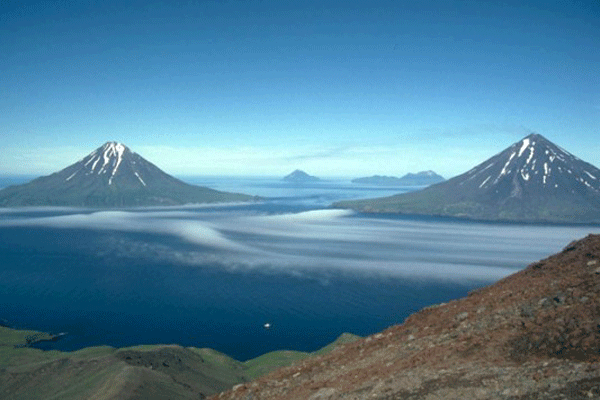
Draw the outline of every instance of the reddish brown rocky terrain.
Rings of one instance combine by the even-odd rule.
[[[215,399],[447,399],[583,399],[600,398],[600,236],[591,235],[581,240],[571,243],[560,253],[533,264],[525,269],[490,286],[476,291],[463,299],[425,309],[411,316],[401,325],[392,327],[383,332],[343,346],[325,356],[313,358],[274,372],[253,382],[236,386],[230,391],[216,395]]]

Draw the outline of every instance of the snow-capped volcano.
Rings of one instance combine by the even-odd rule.
[[[585,162],[538,134],[531,134],[508,148],[504,151],[462,175],[463,180],[459,185],[476,188],[482,192],[503,193],[508,191],[509,197],[520,197],[524,195],[523,190],[533,190],[550,195],[567,192],[584,194],[590,190],[590,195],[600,194],[600,170]]]
[[[140,174],[144,167],[147,162],[135,153],[131,152],[129,148],[122,144],[117,142],[107,142],[102,146],[77,163],[62,171],[70,173],[64,181],[69,181],[78,176],[82,176],[97,175],[103,177],[108,185],[112,185],[114,179],[126,176],[128,174],[133,174],[137,179],[140,185],[147,186]]]
[[[531,134],[465,173],[446,181],[418,191],[385,198],[337,203],[336,207],[353,208],[364,211],[453,216],[491,220],[574,222],[600,222],[600,170],[549,141],[540,134]]]
[[[107,142],[79,161],[54,174],[36,179],[25,185],[13,186],[0,190],[0,206],[25,206],[36,205],[109,207],[155,205],[175,205],[179,204],[236,201],[248,201],[253,197],[240,194],[221,192],[204,187],[189,185],[167,174],[151,163],[132,151],[126,146],[117,142]]]
[[[137,154],[131,151],[128,147],[121,143],[115,142],[108,142],[103,145],[78,162],[57,173],[60,177],[64,176],[65,182],[83,182],[93,178],[107,186],[122,187],[120,186],[141,188],[152,184],[153,178],[159,178],[176,179],[163,172],[154,165]]]

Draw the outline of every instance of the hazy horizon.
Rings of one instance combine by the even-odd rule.
[[[349,180],[354,178],[358,178],[374,176],[384,176],[401,177],[407,174],[431,171],[443,176],[447,180],[466,172],[476,165],[486,161],[483,159],[454,175],[448,176],[435,171],[430,168],[415,166],[415,169],[393,174],[388,174],[380,172],[371,172],[371,173],[356,171],[354,175],[336,175],[328,173],[332,170],[326,167],[322,173],[306,170],[296,167],[290,166],[288,171],[278,175],[270,173],[249,173],[240,173],[240,169],[229,171],[225,173],[215,173],[211,174],[204,171],[189,171],[179,174],[170,172],[165,170],[164,172],[182,180],[186,180],[186,178],[266,178],[282,178],[296,170],[300,170],[314,176],[320,178],[325,181],[329,180]],[[0,177],[11,178],[32,178],[49,175],[62,170],[77,162],[82,160],[86,157],[79,157],[71,163],[66,164],[55,170],[37,174],[33,173],[4,173],[0,170]],[[506,149],[502,148],[488,156],[491,157]],[[93,151],[85,155],[87,156],[92,155]],[[149,159],[146,160],[156,164],[156,163]],[[156,165],[161,169],[160,165]]]
[[[209,179],[213,178],[254,179],[282,179],[294,171],[292,170],[281,175],[266,174],[262,175],[256,174],[255,175],[242,173],[238,174],[203,174],[201,173],[173,174],[168,171],[164,170],[163,171],[172,176],[183,181],[192,180],[200,178],[204,178]],[[349,175],[327,175],[315,173],[308,171],[304,171],[310,175],[318,177],[322,181],[326,182],[329,180],[347,180],[349,181],[356,178],[367,177],[378,175],[382,176],[383,174],[367,174]],[[46,176],[59,171],[59,170],[43,174],[18,174],[4,173],[0,172],[0,177],[6,178],[29,179],[34,179],[42,176]],[[393,175],[386,175],[400,178],[409,173],[416,173],[426,171],[428,169],[419,169],[421,170],[407,171],[406,173]],[[446,179],[453,178],[451,177],[442,176]],[[311,183],[312,184],[320,182],[316,181]]]

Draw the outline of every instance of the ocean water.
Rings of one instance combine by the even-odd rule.
[[[42,343],[38,346],[69,351],[92,345],[128,346],[137,344],[174,343],[186,346],[211,347],[242,361],[276,349],[317,350],[345,331],[365,336],[400,322],[422,307],[462,297],[471,290],[493,282],[563,248],[568,242],[600,230],[596,227],[477,223],[428,217],[374,216],[326,208],[331,202],[343,199],[389,195],[406,189],[357,186],[339,179],[303,186],[288,184],[272,178],[185,178],[191,182],[225,190],[242,192],[267,197],[265,201],[249,204],[133,209],[107,211],[63,208],[0,209],[0,317],[12,326],[66,334],[55,342]]]

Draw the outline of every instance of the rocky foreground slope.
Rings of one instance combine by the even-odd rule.
[[[581,399],[600,398],[600,236],[591,235],[581,240],[571,243],[559,254],[533,264],[524,270],[500,281],[492,286],[472,292],[467,298],[425,309],[409,317],[404,324],[392,327],[383,332],[343,346],[325,356],[310,359],[272,373],[253,382],[237,385],[230,391],[216,395],[214,399],[510,399],[518,400],[549,399]]]

